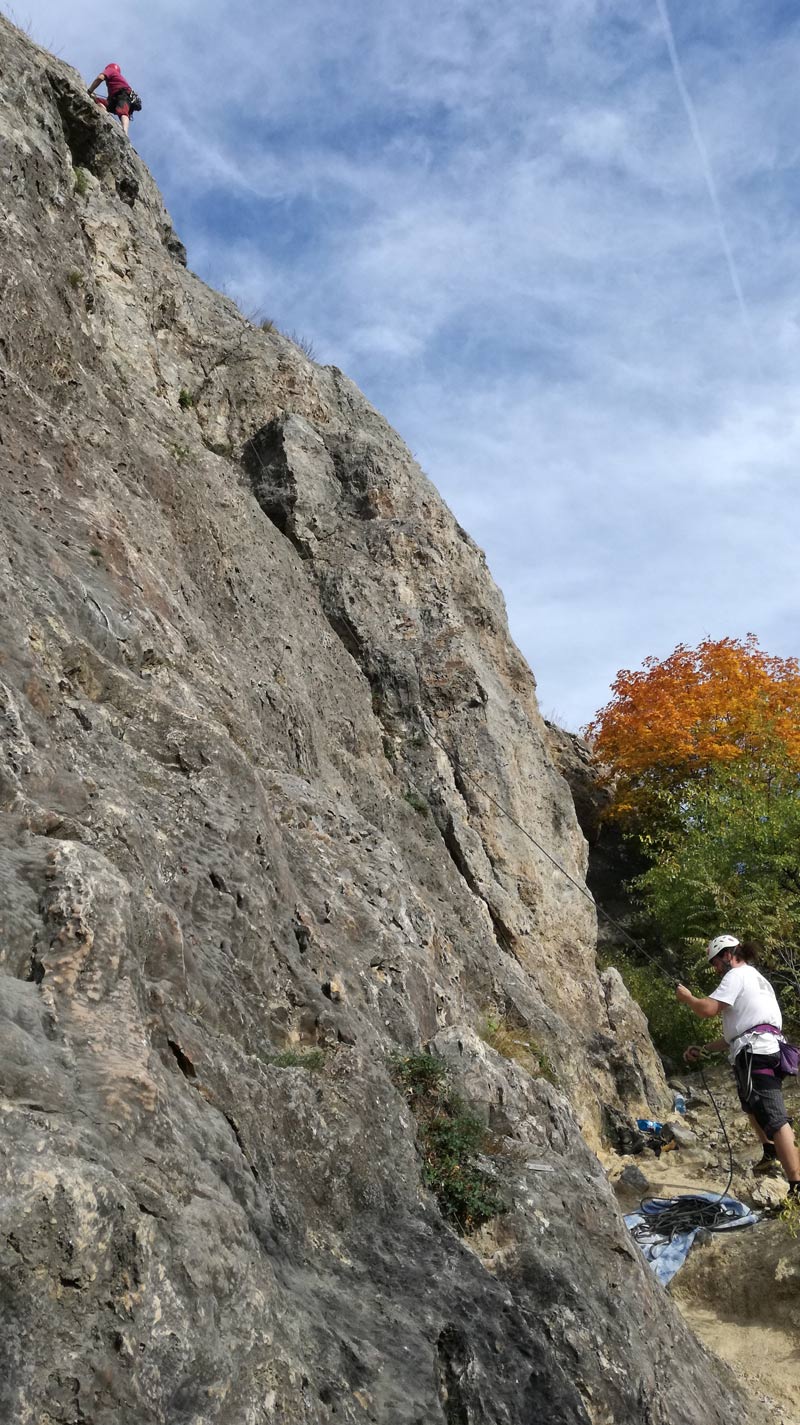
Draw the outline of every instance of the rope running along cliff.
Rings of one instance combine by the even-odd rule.
[[[647,1212],[648,1221],[639,1229],[640,1235],[658,1235],[668,1241],[677,1233],[701,1226],[713,1231],[733,1227],[737,1216],[722,1204],[731,1186],[733,1174],[732,1149],[720,1110],[701,1067],[700,1071],[702,1082],[716,1113],[728,1153],[728,1175],[725,1188],[715,1199],[709,1199],[695,1195],[682,1195],[671,1198],[642,1198],[641,1209]],[[457,755],[453,755],[432,730],[427,728],[429,737],[443,752],[449,761],[509,822],[515,826],[585,899],[648,960],[671,987],[678,983],[638,941],[566,869],[470,772],[466,771]]]

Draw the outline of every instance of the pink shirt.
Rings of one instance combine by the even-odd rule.
[[[104,69],[103,74],[107,87],[109,98],[113,98],[117,94],[122,91],[128,91],[131,87],[128,82],[121,73],[117,65],[110,64]]]

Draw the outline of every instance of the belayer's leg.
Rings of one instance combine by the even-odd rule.
[[[771,1141],[766,1132],[760,1127],[753,1113],[748,1113],[748,1119],[760,1143],[765,1144]]]
[[[788,1180],[792,1183],[800,1181],[800,1154],[795,1144],[794,1137],[791,1126],[787,1123],[774,1133],[774,1141],[776,1152]]]

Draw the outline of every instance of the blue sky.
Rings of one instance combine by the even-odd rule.
[[[784,0],[508,0],[501,9],[473,0],[296,1],[291,8],[274,0],[141,0],[126,7],[88,0],[23,0],[5,12],[89,78],[113,58],[144,97],[133,140],[161,186],[195,271],[255,313],[311,341],[320,361],[341,366],[395,425],[464,525],[483,547],[506,598],[512,632],[536,674],[543,711],[576,729],[603,703],[616,670],[702,638],[755,632],[770,653],[798,654],[798,469],[800,465],[800,129],[797,94],[800,19]]]

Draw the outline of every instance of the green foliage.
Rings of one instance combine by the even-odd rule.
[[[84,167],[76,167],[74,170],[74,193],[80,197],[85,197],[88,193],[90,188],[89,173]]]
[[[800,1197],[796,1194],[788,1194],[782,1203],[778,1219],[783,1223],[792,1239],[796,1240],[800,1231]]]
[[[411,1107],[415,1108],[416,1099],[423,1100],[429,1095],[438,1093],[447,1078],[447,1070],[442,1061],[425,1052],[421,1052],[404,1058],[398,1058],[392,1061],[392,1075],[396,1084],[402,1089]]]
[[[663,976],[656,973],[652,964],[638,965],[631,956],[616,949],[600,957],[601,969],[613,965],[619,972],[630,994],[642,1009],[647,1019],[651,1037],[659,1052],[680,1060],[685,1048],[692,1043],[706,1043],[720,1037],[720,1024],[717,1018],[700,1019],[675,999],[674,985]],[[699,977],[696,969],[687,958],[679,970],[680,976],[697,985]],[[708,984],[706,992],[714,986]]]
[[[673,798],[672,813],[650,832],[644,845],[652,864],[632,885],[666,943],[700,947],[703,941],[721,929],[732,929],[743,939],[756,939],[764,948],[763,965],[800,992],[795,948],[800,938],[800,785],[794,773],[741,760],[715,769]]]
[[[194,397],[190,391],[185,388],[181,388],[178,398],[178,403],[182,410],[188,410],[194,407]]]
[[[317,1072],[322,1069],[325,1061],[324,1050],[312,1048],[294,1050],[288,1049],[273,1055],[266,1056],[265,1060],[270,1066],[281,1069],[290,1068],[301,1068],[311,1072]]]
[[[178,443],[174,443],[169,447],[174,459],[179,463],[182,463],[188,459],[191,453],[189,447]]]
[[[68,273],[67,278],[70,287],[74,290],[78,289],[83,285],[84,279],[83,275],[78,269],[73,269]]]
[[[523,1029],[515,1027],[506,1019],[492,1011],[487,1011],[478,1032],[481,1038],[499,1053],[505,1057],[513,1060],[535,1077],[543,1077],[555,1084],[555,1070],[547,1052]]]
[[[393,1061],[392,1072],[395,1082],[403,1092],[418,1121],[418,1138],[423,1160],[422,1180],[436,1197],[442,1214],[461,1233],[474,1231],[489,1219],[507,1210],[489,1177],[474,1160],[485,1148],[486,1133],[481,1121],[450,1088],[448,1072],[443,1064],[428,1054],[420,1053]]]
[[[426,799],[414,788],[411,788],[404,793],[404,800],[416,811],[422,815],[427,815],[429,811],[429,805]]]

